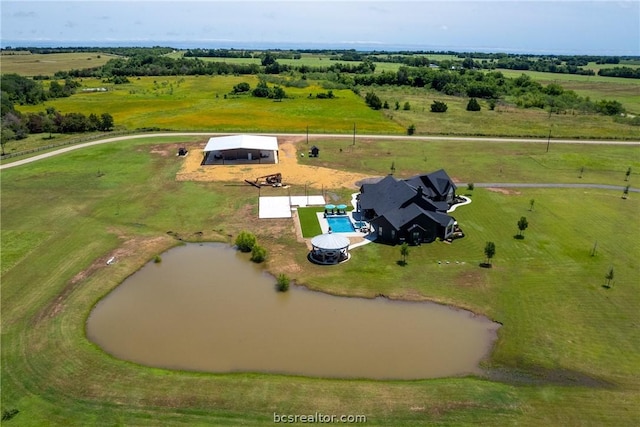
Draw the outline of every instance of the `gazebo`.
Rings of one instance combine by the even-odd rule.
[[[335,234],[329,233],[316,236],[311,240],[312,249],[309,255],[309,259],[317,264],[332,265],[348,260],[350,256],[348,250],[350,243],[349,238]]]

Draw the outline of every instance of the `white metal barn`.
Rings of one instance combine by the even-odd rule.
[[[204,155],[203,164],[242,164],[253,163],[278,164],[278,144],[277,137],[269,136],[241,135],[232,135],[234,136],[214,137],[210,138],[204,149]]]

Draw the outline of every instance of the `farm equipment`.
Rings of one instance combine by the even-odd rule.
[[[282,177],[281,173],[273,174],[257,177],[254,182],[247,180],[245,180],[246,183],[259,188],[264,185],[270,185],[274,187],[278,187],[282,186]]]

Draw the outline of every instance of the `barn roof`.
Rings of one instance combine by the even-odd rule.
[[[234,149],[274,150],[278,150],[278,142],[276,137],[270,136],[242,135],[231,135],[233,136],[215,137],[210,138],[204,149],[205,152],[214,151],[220,151]]]

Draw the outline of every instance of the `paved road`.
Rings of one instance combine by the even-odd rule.
[[[44,159],[78,149],[101,144],[133,139],[172,136],[211,136],[228,135],[229,133],[195,132],[169,132],[167,133],[158,133],[131,135],[109,138],[79,144],[70,146],[46,153],[9,163],[0,165],[0,170],[6,169],[19,166]],[[440,141],[455,141],[501,143],[515,142],[522,143],[547,143],[547,139],[505,138],[463,137],[437,136],[413,136],[391,135],[356,135],[356,139],[376,139],[409,140]],[[591,140],[552,139],[550,144],[588,144],[611,145],[625,145],[640,146],[640,141]],[[309,138],[353,138],[353,134],[308,134]],[[286,136],[292,136],[303,137],[307,134],[291,133],[261,133],[261,135]]]

